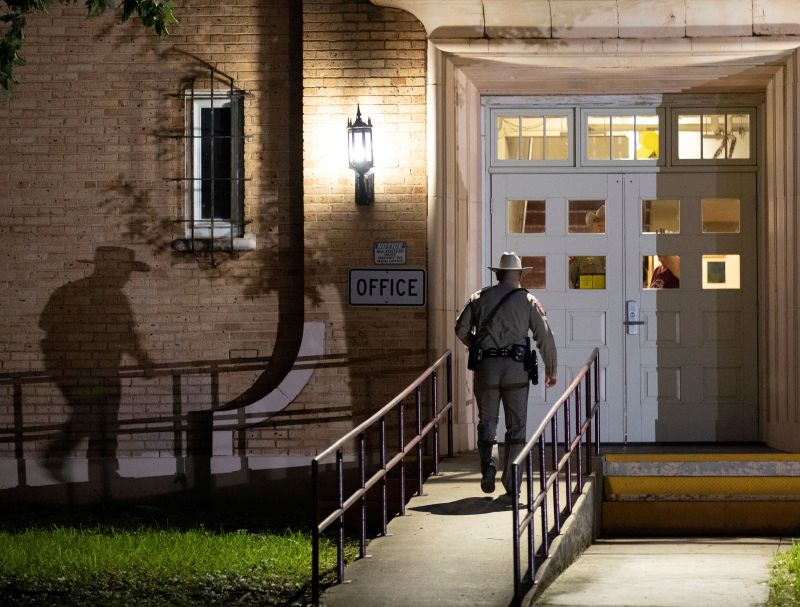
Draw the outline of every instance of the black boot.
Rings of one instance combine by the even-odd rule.
[[[479,442],[478,448],[481,462],[481,471],[482,475],[481,482],[481,488],[483,492],[489,494],[495,492],[495,479],[497,471],[497,459],[493,452],[494,443]]]

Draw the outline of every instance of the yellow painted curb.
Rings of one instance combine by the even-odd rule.
[[[734,476],[608,476],[604,478],[604,495],[624,495],[628,494],[645,495],[795,495],[800,496],[800,477],[774,476],[754,477]]]
[[[746,454],[738,453],[734,454],[714,453],[712,454],[607,454],[603,455],[606,461],[616,463],[655,462],[725,462],[730,461],[734,462],[743,461],[767,462],[778,461],[800,461],[800,454],[788,454],[784,453],[776,454],[768,453]]]
[[[711,535],[715,534],[726,535],[757,534],[793,536],[800,534],[800,509],[794,502],[728,501],[717,501],[709,502],[697,501],[693,502],[604,502],[602,512],[602,532],[604,536],[679,535]]]

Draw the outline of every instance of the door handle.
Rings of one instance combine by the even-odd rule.
[[[635,300],[627,300],[625,313],[626,319],[623,323],[626,328],[626,333],[629,335],[637,335],[639,332],[638,326],[646,324],[644,322],[639,320],[639,303]]]

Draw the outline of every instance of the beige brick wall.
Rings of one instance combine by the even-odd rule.
[[[426,365],[427,314],[423,308],[358,308],[347,306],[348,269],[373,266],[373,243],[378,240],[402,240],[408,242],[408,267],[426,267],[427,179],[426,175],[425,102],[426,38],[421,24],[406,12],[372,6],[367,0],[353,1],[307,0],[304,4],[303,90],[304,96],[304,170],[306,243],[311,259],[307,265],[306,284],[320,300],[307,303],[307,318],[320,318],[330,326],[331,351],[344,356],[346,364],[318,373],[332,403],[351,402],[357,421],[378,408],[402,388]],[[364,120],[371,117],[375,144],[375,205],[357,208],[354,201],[354,173],[347,168],[346,119],[354,119],[359,103]],[[309,389],[301,399],[319,398]]]
[[[326,358],[295,402],[267,423],[244,434],[248,454],[313,454],[403,387],[427,363],[425,309],[364,309],[347,307],[347,269],[372,265],[373,240],[407,240],[410,266],[426,265],[425,36],[421,25],[408,14],[362,2],[304,2],[301,33],[298,5],[292,0],[235,0],[224,3],[208,1],[178,2],[175,9],[180,21],[168,39],[157,40],[136,22],[118,25],[111,15],[87,20],[84,9],[59,7],[30,19],[19,82],[10,99],[0,101],[0,145],[5,152],[0,172],[0,397],[0,427],[16,429],[0,436],[0,457],[13,457],[19,446],[19,418],[25,431],[24,455],[42,455],[73,412],[51,375],[60,364],[75,384],[78,376],[94,376],[86,384],[101,392],[109,388],[95,378],[123,369],[117,415],[120,421],[117,455],[175,455],[176,437],[185,449],[186,435],[173,429],[185,425],[187,412],[220,406],[247,390],[261,374],[258,370],[235,372],[237,352],[257,353],[268,373],[263,385],[274,387],[290,368],[302,335],[302,321],[326,323]],[[183,176],[183,141],[166,136],[184,128],[183,102],[172,96],[200,65],[178,50],[194,55],[233,76],[237,86],[250,91],[245,107],[246,231],[257,236],[257,250],[232,257],[219,253],[216,268],[207,257],[175,252],[169,247],[184,205],[183,184],[168,179]],[[345,125],[358,103],[376,126],[376,202],[373,208],[356,209],[353,199],[353,173],[346,168]],[[115,287],[91,262],[100,246],[125,247],[150,266],[149,272],[134,272]],[[45,312],[46,304],[63,284],[81,293],[65,296],[83,314]],[[71,326],[42,347],[47,323]],[[122,344],[136,334],[141,361],[125,352]],[[91,435],[99,422],[84,414],[76,428]],[[216,382],[208,370],[212,361],[226,366]],[[146,375],[139,366],[145,354],[156,368]],[[76,450],[86,452],[85,437]]]

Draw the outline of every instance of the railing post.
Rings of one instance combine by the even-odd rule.
[[[580,439],[576,449],[577,459],[577,491],[578,493],[582,492],[583,482],[583,434],[581,431],[582,422],[581,421],[581,394],[580,383],[577,384],[574,394],[573,393],[575,410],[575,423],[576,433]]]
[[[533,502],[534,498],[533,493],[533,462],[534,456],[530,450],[526,456],[526,471],[527,477],[526,481],[528,498],[527,502],[528,522],[527,530],[528,536],[528,540],[527,544],[528,548],[529,582],[533,585],[535,578],[535,544],[534,531]]]
[[[386,471],[386,426],[385,417],[381,417],[379,423],[379,433],[380,467],[384,474],[381,479],[381,501],[382,505],[381,510],[382,536],[387,536],[388,512],[388,499]]]
[[[512,519],[513,531],[512,535],[513,555],[513,572],[514,594],[514,605],[519,605],[521,601],[521,576],[520,571],[521,567],[520,558],[519,498],[516,497],[520,489],[519,466],[512,463],[511,468],[512,476],[511,480],[512,490]]]
[[[434,423],[432,432],[433,452],[433,475],[439,475],[439,423],[437,417],[438,395],[438,374],[435,370],[432,375],[431,392],[432,401],[431,406],[431,418]]]
[[[360,522],[360,558],[366,558],[366,522],[367,512],[366,493],[363,493],[360,500],[361,519]],[[358,436],[359,464],[359,469],[360,489],[364,491],[366,482],[365,447],[365,435],[362,431]]]
[[[338,521],[337,556],[337,579],[338,583],[343,583],[344,579],[344,512],[341,512]],[[339,510],[343,510],[344,494],[343,454],[341,448],[336,451],[336,460],[338,487],[338,506]]]
[[[569,516],[572,512],[572,492],[571,467],[572,455],[570,454],[565,465],[566,483],[566,511]],[[570,434],[571,430],[570,417],[570,403],[568,398],[564,404],[564,450],[566,455],[569,452],[571,440]]]
[[[591,474],[592,458],[592,450],[593,430],[590,394],[591,390],[590,379],[587,374],[585,381],[584,405],[587,422],[588,421],[586,434],[587,438],[586,447],[586,473]]]
[[[554,521],[554,530],[556,534],[560,534],[561,527],[560,496],[560,477],[558,467],[558,440],[557,431],[558,427],[557,420],[557,415],[553,415],[551,419],[551,449],[553,473],[555,480],[553,485],[554,495],[553,499],[554,507],[553,515]]]
[[[548,522],[547,507],[546,472],[546,458],[544,433],[543,431],[538,440],[540,462],[539,466],[540,470],[540,491],[542,496],[541,515],[541,524],[543,553],[545,557],[549,556]]]
[[[447,387],[447,404],[451,404],[448,410],[448,457],[452,458],[454,450],[453,447],[453,408],[451,403],[453,402],[453,390],[452,386],[453,382],[452,361],[452,352],[448,352],[446,360],[446,367],[447,375],[446,379]]]
[[[423,442],[421,439],[421,434],[422,424],[421,420],[422,410],[422,400],[421,387],[417,387],[415,396],[416,424],[416,437],[418,440],[416,449],[417,453],[417,473],[418,487],[417,496],[423,496],[423,478],[424,474],[423,467]]]
[[[311,467],[312,501],[312,603],[318,606],[320,595],[319,556],[320,531],[319,533],[319,484],[318,461],[312,458]]]
[[[400,473],[400,515],[405,515],[405,476],[406,472],[405,467],[405,457],[403,456],[400,461],[399,467]],[[403,453],[405,448],[404,431],[404,403],[400,402],[398,406],[399,432],[399,452]]]
[[[598,353],[594,360],[594,381],[595,385],[594,400],[595,405],[599,404],[600,400],[599,379],[599,350]],[[595,422],[596,426],[595,447],[595,455],[599,456],[601,451],[600,448],[600,408],[597,407]]]
[[[24,445],[25,435],[22,382],[22,378],[17,378],[13,384],[13,403],[15,456],[18,475],[18,485],[23,488],[28,484]]]

